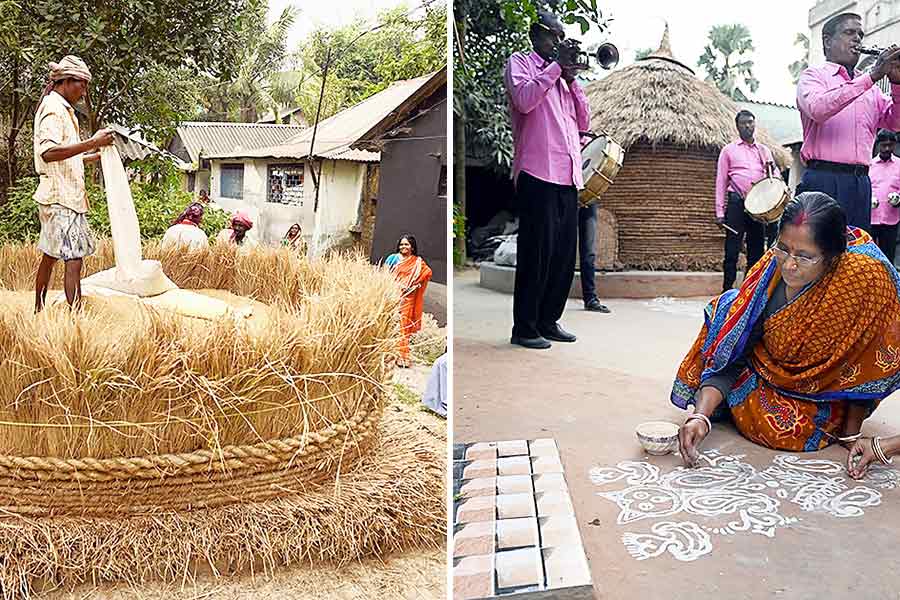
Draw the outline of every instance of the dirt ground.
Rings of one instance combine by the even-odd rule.
[[[531,351],[509,345],[513,297],[479,288],[477,271],[458,273],[454,285],[454,442],[555,438],[559,447],[598,598],[622,599],[724,598],[743,599],[900,598],[900,576],[892,560],[900,537],[900,478],[897,471],[884,471],[880,483],[863,482],[869,491],[856,489],[839,468],[847,453],[837,446],[818,453],[791,456],[754,446],[727,425],[716,425],[702,449],[716,451],[740,469],[777,475],[737,491],[724,491],[693,513],[673,509],[671,487],[631,485],[678,475],[679,456],[648,457],[635,437],[635,425],[652,419],[680,423],[685,415],[668,402],[674,373],[701,326],[704,300],[609,300],[612,314],[585,313],[579,301],[570,301],[561,324],[580,338],[576,344],[556,344],[548,351]],[[895,394],[864,424],[864,433],[886,435],[900,431],[900,395]],[[715,487],[715,478],[727,479],[728,470],[709,467],[705,481],[682,482],[698,488]],[[709,548],[689,536],[673,539],[668,532],[675,528],[712,540]],[[794,459],[821,460],[814,464],[792,464]]]

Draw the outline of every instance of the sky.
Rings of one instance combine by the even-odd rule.
[[[600,0],[598,4],[606,15],[614,18],[604,40],[616,43],[622,55],[621,67],[633,62],[634,52],[641,48],[658,47],[666,20],[670,28],[670,37],[675,57],[698,71],[698,75],[703,76],[696,64],[707,42],[709,29],[714,25],[741,23],[749,28],[756,49],[753,53],[754,73],[761,85],[751,99],[793,105],[795,101],[795,88],[786,66],[800,57],[801,50],[793,45],[797,32],[808,33],[808,13],[815,0],[733,0],[676,2],[671,0]],[[379,11],[400,5],[415,6],[420,0],[269,0],[270,20],[274,20],[287,5],[294,5],[300,12],[289,38],[289,50],[293,51],[308,33],[319,25],[338,26],[351,23],[358,14],[374,24]],[[601,35],[591,32],[585,39],[586,45],[601,40]],[[568,32],[572,37],[581,37],[577,27]]]
[[[402,5],[414,7],[420,4],[419,0],[309,0],[302,1],[294,0],[269,0],[269,22],[274,21],[287,6],[294,6],[299,12],[288,39],[288,51],[293,52],[306,35],[320,26],[338,27],[352,23],[360,15],[374,25],[377,21],[377,14],[381,11]]]
[[[754,61],[754,74],[760,83],[757,93],[748,95],[754,100],[794,105],[797,92],[786,66],[801,57],[802,51],[793,45],[797,32],[808,33],[808,13],[815,0],[734,0],[677,2],[670,0],[599,0],[598,5],[606,16],[614,17],[609,32],[603,36],[588,34],[584,40],[587,44],[598,41],[610,41],[618,47],[622,57],[618,66],[632,64],[635,50],[643,48],[658,48],[666,20],[669,24],[671,45],[675,58],[695,69],[700,77],[706,75],[696,65],[707,42],[710,28],[715,25],[741,23],[749,28],[755,49],[751,57]],[[572,37],[580,37],[580,28],[566,32]]]

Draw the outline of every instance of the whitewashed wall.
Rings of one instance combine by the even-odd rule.
[[[343,236],[356,223],[360,199],[365,178],[366,163],[346,161],[326,161],[322,171],[319,203],[320,215],[314,215],[315,187],[308,167],[304,173],[303,206],[292,206],[267,202],[267,188],[268,168],[270,164],[287,164],[286,160],[262,159],[224,160],[211,160],[210,195],[212,200],[222,208],[229,211],[243,210],[254,220],[254,228],[250,231],[251,237],[261,242],[275,244],[279,242],[293,223],[299,222],[306,240],[311,246],[317,226],[319,243]],[[221,164],[231,163],[244,162],[243,199],[225,198],[221,196]]]

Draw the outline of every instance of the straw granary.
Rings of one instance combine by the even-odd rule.
[[[27,598],[44,590],[105,581],[183,581],[202,573],[270,573],[282,564],[326,561],[338,563],[413,547],[437,547],[445,538],[444,445],[421,437],[416,419],[386,407],[391,365],[399,334],[397,286],[388,271],[374,268],[363,258],[337,254],[311,263],[284,248],[256,248],[246,252],[225,244],[191,251],[150,243],[143,250],[180,288],[254,310],[249,317],[202,320],[179,315],[128,297],[87,297],[81,310],[53,304],[37,315],[30,309],[36,248],[32,245],[0,245],[0,402],[0,598]],[[88,275],[116,265],[112,243],[103,240],[84,266]],[[58,290],[60,272],[51,284]]]
[[[667,25],[658,51],[586,87],[592,113],[591,129],[597,133],[605,132],[626,150],[623,167],[601,200],[599,264],[603,268],[674,269],[678,270],[721,268],[724,235],[714,223],[714,204],[716,165],[720,149],[737,138],[734,120],[739,108],[735,102],[696,76],[693,70],[672,56]],[[757,122],[756,139],[770,148],[778,165],[782,169],[789,164],[790,156],[764,129],[764,123]],[[613,231],[616,239],[608,239]]]

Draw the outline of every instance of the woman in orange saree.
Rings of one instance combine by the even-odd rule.
[[[411,235],[403,235],[398,242],[397,253],[391,255],[387,258],[385,263],[391,270],[401,289],[402,298],[400,307],[402,336],[400,347],[401,360],[397,363],[401,367],[409,367],[411,363],[409,356],[409,340],[412,335],[420,330],[424,303],[424,298],[426,287],[432,276],[432,271],[422,258],[417,254],[417,243],[415,237]]]
[[[682,457],[689,466],[697,463],[699,443],[707,436],[713,419],[730,416],[741,435],[768,448],[792,451],[816,451],[836,442],[848,446],[860,438],[860,426],[881,400],[900,387],[900,277],[866,232],[847,226],[843,209],[826,194],[807,191],[789,202],[780,223],[778,241],[748,273],[740,289],[727,291],[707,305],[704,326],[679,369],[670,400],[680,408],[695,405],[678,434]]]

